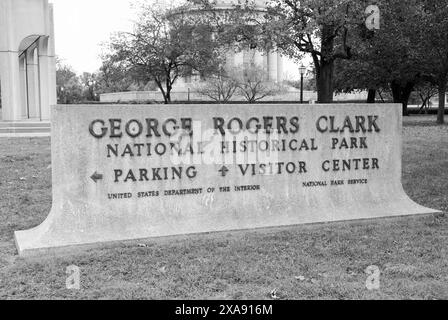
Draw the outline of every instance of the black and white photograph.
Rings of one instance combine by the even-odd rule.
[[[0,300],[41,301],[139,300],[165,303],[158,319],[225,319],[229,317],[271,319],[290,307],[306,301],[448,300],[448,54],[448,2],[444,0],[0,0]]]

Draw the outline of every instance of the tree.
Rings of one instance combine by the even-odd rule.
[[[196,90],[200,95],[205,96],[217,102],[221,102],[225,103],[230,101],[235,94],[238,88],[238,83],[234,76],[223,69],[222,72],[216,75],[210,76],[206,79],[208,80],[196,86]]]
[[[403,104],[403,115],[408,115],[407,105],[412,92],[419,88],[432,85],[438,88],[440,100],[439,105],[438,122],[443,124],[446,86],[448,81],[448,31],[448,6],[440,1],[426,0],[410,0],[405,2],[398,0],[382,0],[377,2],[381,10],[382,21],[380,30],[358,34],[355,40],[357,46],[353,52],[353,59],[349,62],[340,62],[337,67],[336,86],[339,91],[349,91],[359,89],[372,91],[389,89],[393,96],[394,102]]]
[[[439,124],[444,124],[445,107],[445,103],[448,81],[448,7],[446,3],[442,1],[432,0],[421,0],[422,4],[421,16],[420,17],[423,24],[418,27],[417,34],[419,39],[423,45],[425,50],[424,58],[426,70],[426,77],[433,85],[437,86],[439,94],[439,104],[437,120]]]
[[[94,73],[84,72],[83,73],[79,78],[81,83],[83,100],[86,101],[99,101],[99,96],[98,91],[99,87],[98,85],[99,83],[97,75],[97,74]]]
[[[349,43],[350,33],[360,25],[364,19],[365,1],[343,0],[272,0],[269,7],[268,22],[263,26],[263,30],[282,52],[293,59],[300,60],[304,54],[311,54],[316,74],[316,82],[319,101],[324,103],[333,102],[334,82],[334,68],[337,61],[343,59],[350,59],[352,55],[352,48]]]
[[[82,99],[82,86],[79,78],[70,66],[63,64],[61,59],[57,59],[56,64],[56,75],[57,93],[57,97],[58,103],[65,104],[79,103]]]
[[[361,30],[361,32],[352,34],[352,40],[355,44],[351,61],[340,61],[337,66],[336,81],[336,88],[340,91],[349,92],[355,90],[369,90],[370,96],[370,101],[374,100],[375,92],[382,90],[391,91],[395,103],[401,103],[403,107],[403,115],[409,114],[407,108],[410,95],[417,85],[425,81],[425,62],[426,49],[424,45],[424,41],[419,34],[419,30],[425,22],[421,15],[422,11],[422,0],[410,0],[405,2],[398,0],[381,0],[377,2],[381,12],[381,28],[375,31]]]
[[[139,83],[133,79],[127,71],[123,64],[119,63],[114,63],[113,59],[112,59],[105,54],[102,57],[102,64],[96,76],[98,91],[100,93],[123,92],[130,91],[131,88],[143,88],[145,83]]]
[[[238,93],[244,97],[249,103],[254,103],[265,98],[270,96],[274,96],[278,94],[282,91],[282,87],[267,80],[268,76],[265,70],[261,67],[254,64],[245,67],[241,66],[239,69],[244,71],[237,73],[236,80],[237,81]]]
[[[188,74],[195,70],[202,75],[209,73],[219,65],[219,51],[213,36],[213,29],[200,19],[196,19],[197,15],[190,13],[191,6],[161,8],[152,4],[143,4],[139,16],[132,33],[118,33],[110,40],[107,63],[123,68],[135,81],[147,83],[152,81],[156,83],[164,98],[166,104],[171,103],[171,93],[173,85],[178,78]]]
[[[316,86],[315,77],[311,76],[305,76],[303,82],[303,87],[304,91],[311,91],[316,92]],[[301,80],[287,80],[284,82],[288,85],[292,87],[300,90],[301,88]]]
[[[420,112],[421,112],[426,109],[427,110],[431,107],[431,103],[430,100],[438,94],[438,88],[429,82],[425,82],[420,84],[416,87],[417,94],[420,99],[422,104],[420,108]]]

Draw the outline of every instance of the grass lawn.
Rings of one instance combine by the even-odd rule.
[[[92,249],[86,252],[52,259],[25,260],[18,258],[13,239],[13,231],[31,228],[39,224],[47,217],[51,204],[50,139],[38,139],[0,139],[0,299],[103,299],[270,299],[270,292],[275,288],[282,299],[448,299],[448,219],[445,215],[399,218],[374,221],[301,226],[263,230],[202,235],[145,241],[143,246],[137,242],[110,248]],[[435,117],[412,117],[404,120],[404,186],[411,198],[423,205],[448,212],[448,126],[435,126]],[[367,276],[363,271],[370,265],[377,265],[381,271],[381,289],[376,291],[367,290],[365,284]],[[81,268],[81,290],[66,290],[66,266],[75,265]]]

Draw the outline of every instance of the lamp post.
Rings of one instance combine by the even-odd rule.
[[[90,79],[87,84],[88,84],[89,94],[92,101],[96,101],[95,88],[95,87],[97,83],[95,80]]]
[[[300,97],[300,101],[302,105],[304,101],[303,102],[304,84],[304,76],[306,72],[306,68],[302,63],[300,67],[299,66],[299,70],[301,77],[301,84]]]
[[[65,104],[66,104],[65,94],[65,90],[64,86],[59,86],[58,95],[58,103]]]

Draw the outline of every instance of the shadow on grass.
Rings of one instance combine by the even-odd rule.
[[[429,115],[410,115],[412,116],[403,117],[403,127],[448,127],[448,115],[445,124],[438,124],[437,121],[437,116]]]

